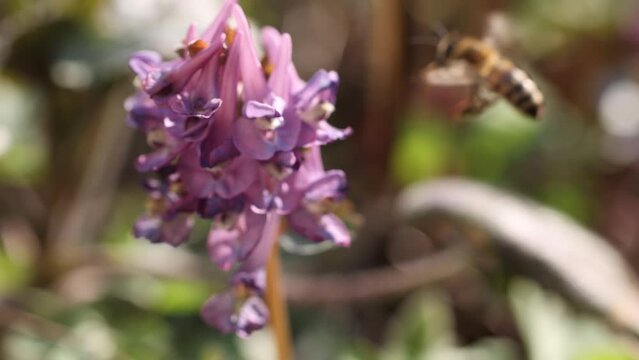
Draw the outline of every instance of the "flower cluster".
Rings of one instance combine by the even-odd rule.
[[[125,102],[129,124],[145,133],[151,152],[139,156],[135,165],[139,171],[150,175],[145,184],[148,194],[147,210],[135,223],[134,236],[156,242],[178,246],[187,240],[197,216],[212,221],[207,243],[208,255],[215,264],[225,271],[232,271],[231,284],[227,290],[210,298],[201,310],[205,321],[223,331],[245,336],[264,325],[269,317],[263,298],[265,287],[265,264],[279,232],[282,218],[296,232],[313,241],[330,241],[339,246],[349,246],[350,236],[345,224],[332,212],[334,202],[343,198],[346,188],[346,178],[341,170],[324,170],[319,147],[350,135],[351,129],[336,129],[326,121],[333,112],[339,79],[335,72],[320,70],[306,82],[300,78],[292,61],[291,37],[267,26],[260,32],[265,56],[260,59],[245,15],[235,0],[227,0],[218,16],[199,36],[194,25],[189,28],[176,60],[163,61],[157,53],[146,51],[135,53],[130,60],[140,91]]]

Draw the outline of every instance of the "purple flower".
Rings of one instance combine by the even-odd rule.
[[[234,276],[231,288],[209,298],[202,308],[201,312],[204,319],[208,324],[217,328],[224,333],[229,333],[233,332],[242,337],[246,337],[254,331],[262,328],[268,320],[269,312],[267,307],[262,299],[266,282],[266,275],[264,270],[260,270],[252,273],[239,273]]]
[[[201,81],[206,82],[206,75],[211,73],[211,69],[215,69],[215,64],[210,61],[222,52],[224,38],[220,36],[209,45],[202,40],[198,40],[197,47],[187,47],[184,52],[185,57],[167,62],[162,62],[159,54],[148,51],[135,53],[129,62],[129,66],[137,75],[145,92],[152,97],[156,97],[160,99],[178,94],[184,90],[190,82],[196,86],[185,90],[192,91],[199,89],[206,91],[205,86],[197,86],[200,82],[190,80],[198,73]]]
[[[247,18],[235,0],[227,0],[217,18],[200,35],[194,26],[190,26],[178,51],[179,57],[167,61],[155,52],[141,51],[134,54],[128,63],[137,77],[138,93],[126,100],[127,124],[144,133],[152,150],[137,159],[136,168],[151,177],[145,184],[149,195],[146,211],[134,225],[134,236],[178,246],[187,240],[196,216],[211,222],[207,240],[207,251],[211,261],[224,271],[232,272],[229,288],[211,297],[202,308],[203,320],[224,332],[245,336],[264,326],[268,319],[268,310],[263,300],[266,283],[265,268],[284,219],[291,229],[315,242],[330,241],[340,246],[350,244],[350,234],[343,222],[333,212],[334,204],[344,198],[346,186],[345,174],[338,170],[324,171],[319,146],[350,136],[351,129],[337,129],[327,122],[334,110],[339,78],[335,72],[320,70],[307,83],[299,77],[292,60],[292,38],[268,26],[260,32],[266,57],[259,59]]]
[[[241,337],[246,337],[256,330],[258,330],[265,326],[269,317],[269,312],[267,307],[263,300],[257,296],[251,296],[245,299],[238,299],[230,289],[226,291],[212,296],[205,304],[202,309],[201,314],[207,324],[215,327],[223,333],[227,334],[232,332]]]
[[[294,208],[288,216],[289,223],[292,229],[311,240],[317,242],[330,241],[339,246],[350,246],[350,233],[344,224],[336,215],[331,212],[331,206],[344,198],[347,186],[345,174],[340,170],[324,171],[318,147],[311,149],[302,166],[293,178],[291,186],[295,204]]]
[[[223,270],[227,271],[240,261],[246,260],[254,251],[260,243],[265,234],[264,229],[267,218],[264,214],[258,214],[248,208],[241,213],[225,212],[218,220],[213,222],[212,227],[209,233],[207,245],[210,259]]]
[[[258,67],[246,65],[241,70],[242,76],[245,81],[247,102],[244,107],[242,116],[235,122],[234,133],[234,143],[243,154],[259,160],[266,160],[272,157],[277,151],[290,151],[295,147],[301,127],[300,117],[294,116],[293,108],[289,104],[290,79],[288,71],[291,64],[292,49],[291,38],[285,33],[280,38],[274,51],[272,66],[273,70],[269,77],[268,82],[264,82],[264,70]]]
[[[222,162],[218,162],[214,167],[201,167],[200,158],[197,148],[191,148],[186,151],[178,163],[178,169],[184,180],[185,185],[188,190],[200,198],[205,198],[216,196],[228,199],[235,197],[245,192],[248,188],[255,180],[258,169],[258,164],[255,160],[242,156],[237,156]]]
[[[197,205],[197,200],[185,191],[178,173],[173,173],[161,179],[150,179],[145,183],[148,192],[147,209],[146,213],[139,217],[134,226],[134,235],[138,238],[145,238],[152,242],[163,242],[176,246],[186,241],[190,233],[194,223],[193,217],[187,213],[192,212]]]
[[[328,72],[324,70],[319,70],[299,92],[295,96],[295,105],[296,111],[303,121],[302,133],[299,138],[299,146],[319,146],[327,144],[336,140],[341,140],[352,134],[352,129],[349,128],[341,130],[330,125],[327,120],[335,110],[335,101],[339,84],[339,76],[334,71]]]

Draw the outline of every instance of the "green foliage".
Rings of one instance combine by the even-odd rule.
[[[454,336],[451,332],[452,328],[452,315],[445,299],[441,294],[428,294],[414,298],[408,302],[391,330],[390,341],[389,345],[386,349],[386,358],[395,358],[418,359],[427,351],[432,351],[437,348],[447,348],[454,344]]]
[[[521,280],[515,280],[511,285],[509,293],[510,300],[518,325],[523,336],[527,351],[529,360],[606,360],[610,359],[629,360],[635,358],[629,349],[625,348],[621,340],[615,337],[605,325],[591,317],[581,314],[577,314],[555,295],[544,291],[536,284]]]
[[[551,183],[546,185],[544,190],[543,199],[546,204],[567,214],[573,218],[584,223],[590,220],[590,216],[589,209],[591,208],[591,204],[589,196],[589,192],[582,184],[568,183],[558,183]]]
[[[475,120],[466,132],[462,146],[466,171],[472,176],[488,182],[501,183],[508,178],[508,172],[515,161],[519,160],[526,151],[530,148],[542,125],[534,122],[527,118],[505,101],[500,101],[488,109]]]
[[[31,265],[24,259],[7,256],[6,251],[0,247],[0,294],[9,294],[25,286],[32,277],[32,268],[28,265]]]
[[[527,352],[526,358],[532,360],[629,360],[634,358],[630,349],[599,320],[584,314],[578,314],[572,310],[557,296],[543,290],[538,285],[518,278],[510,283],[509,292],[510,303]],[[388,360],[513,360],[520,359],[517,346],[512,340],[494,337],[489,337],[468,346],[459,346],[456,338],[452,313],[449,300],[439,292],[422,292],[405,301],[392,324],[387,341],[377,350],[369,344],[359,343],[347,351],[340,359],[345,360],[375,359]]]
[[[455,169],[455,164],[459,164],[464,172],[471,176],[490,182],[502,182],[508,178],[508,172],[512,167],[534,144],[543,126],[530,120],[504,101],[499,101],[475,119],[466,119],[470,122],[466,128],[453,128],[453,125],[443,120],[416,113],[409,115],[400,128],[391,160],[394,179],[402,186],[418,181],[443,175]],[[455,136],[455,132],[462,132],[463,136]]]
[[[162,314],[190,314],[197,313],[202,305],[213,291],[210,286],[202,282],[171,279],[156,281],[152,291],[156,292],[155,296],[148,299],[148,308]]]
[[[573,0],[526,0],[515,2],[513,14],[518,25],[518,31],[517,36],[528,55],[534,57],[546,56],[558,51],[565,49],[567,45],[576,40],[580,36],[587,35],[597,37],[603,37],[614,32],[620,24],[620,19],[626,20],[627,14],[632,13],[634,4],[633,0],[618,0],[614,1],[602,0],[586,0],[577,2]]]
[[[44,169],[47,150],[41,127],[42,114],[40,109],[41,101],[38,92],[15,79],[4,76],[0,72],[0,108],[2,112],[0,116],[0,182],[18,184],[27,184],[36,181]]]
[[[406,185],[421,180],[441,175],[447,170],[453,148],[453,134],[450,128],[442,121],[418,114],[411,114],[402,126],[397,137],[397,142],[392,157],[393,176],[400,185]]]
[[[360,344],[346,353],[341,359],[345,359],[415,360],[437,360],[441,359],[462,360],[513,360],[517,359],[513,343],[506,339],[493,338],[483,340],[469,346],[461,346],[457,345],[452,313],[448,299],[442,293],[434,292],[426,292],[415,295],[406,301],[392,323],[387,340],[380,350],[376,351],[369,345]]]

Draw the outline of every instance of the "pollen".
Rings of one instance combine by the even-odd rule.
[[[166,202],[162,198],[155,196],[149,196],[146,201],[145,206],[148,214],[152,216],[156,216],[161,215],[166,211],[167,206]]]
[[[190,56],[192,57],[196,55],[200,52],[206,49],[209,45],[208,43],[200,39],[198,39],[189,44],[187,49]]]
[[[225,37],[225,46],[230,47],[233,43],[237,34],[237,22],[234,18],[230,18],[227,22],[227,25],[224,31]]]
[[[267,57],[264,57],[261,62],[262,67],[264,75],[268,79],[272,73],[274,69],[274,65],[272,62],[271,63]]]

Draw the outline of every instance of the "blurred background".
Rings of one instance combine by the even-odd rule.
[[[282,242],[293,334],[297,359],[479,359],[608,360],[639,359],[639,291],[635,281],[639,258],[639,3],[633,0],[240,0],[255,26],[272,25],[293,35],[295,63],[304,79],[320,68],[338,70],[342,80],[334,125],[354,127],[354,137],[323,149],[327,168],[343,168],[349,176],[351,205],[360,215],[343,210],[356,226],[354,245],[346,250],[325,250],[288,237]],[[198,310],[209,294],[225,286],[225,276],[208,263],[204,249],[207,226],[200,223],[187,246],[176,249],[131,238],[131,225],[144,208],[142,177],[134,171],[133,158],[147,149],[143,137],[126,127],[123,100],[134,91],[126,58],[137,49],[153,49],[172,57],[190,21],[204,25],[216,15],[221,0],[0,0],[0,359],[270,359],[274,348],[268,328],[245,340],[219,334],[202,323]],[[434,47],[425,39],[439,26],[465,34],[489,37],[538,82],[547,100],[542,121],[527,119],[502,100],[480,114],[461,118],[451,113],[449,103],[456,90],[439,91],[423,81],[423,68],[434,59]],[[410,186],[420,186],[445,200],[405,195]],[[429,205],[429,209],[394,211],[408,200]],[[533,210],[504,222],[502,216],[532,206]],[[563,214],[548,221],[548,210]],[[451,176],[468,179],[463,184],[450,180]],[[469,184],[484,184],[467,193]],[[599,273],[604,281],[591,282]]]

